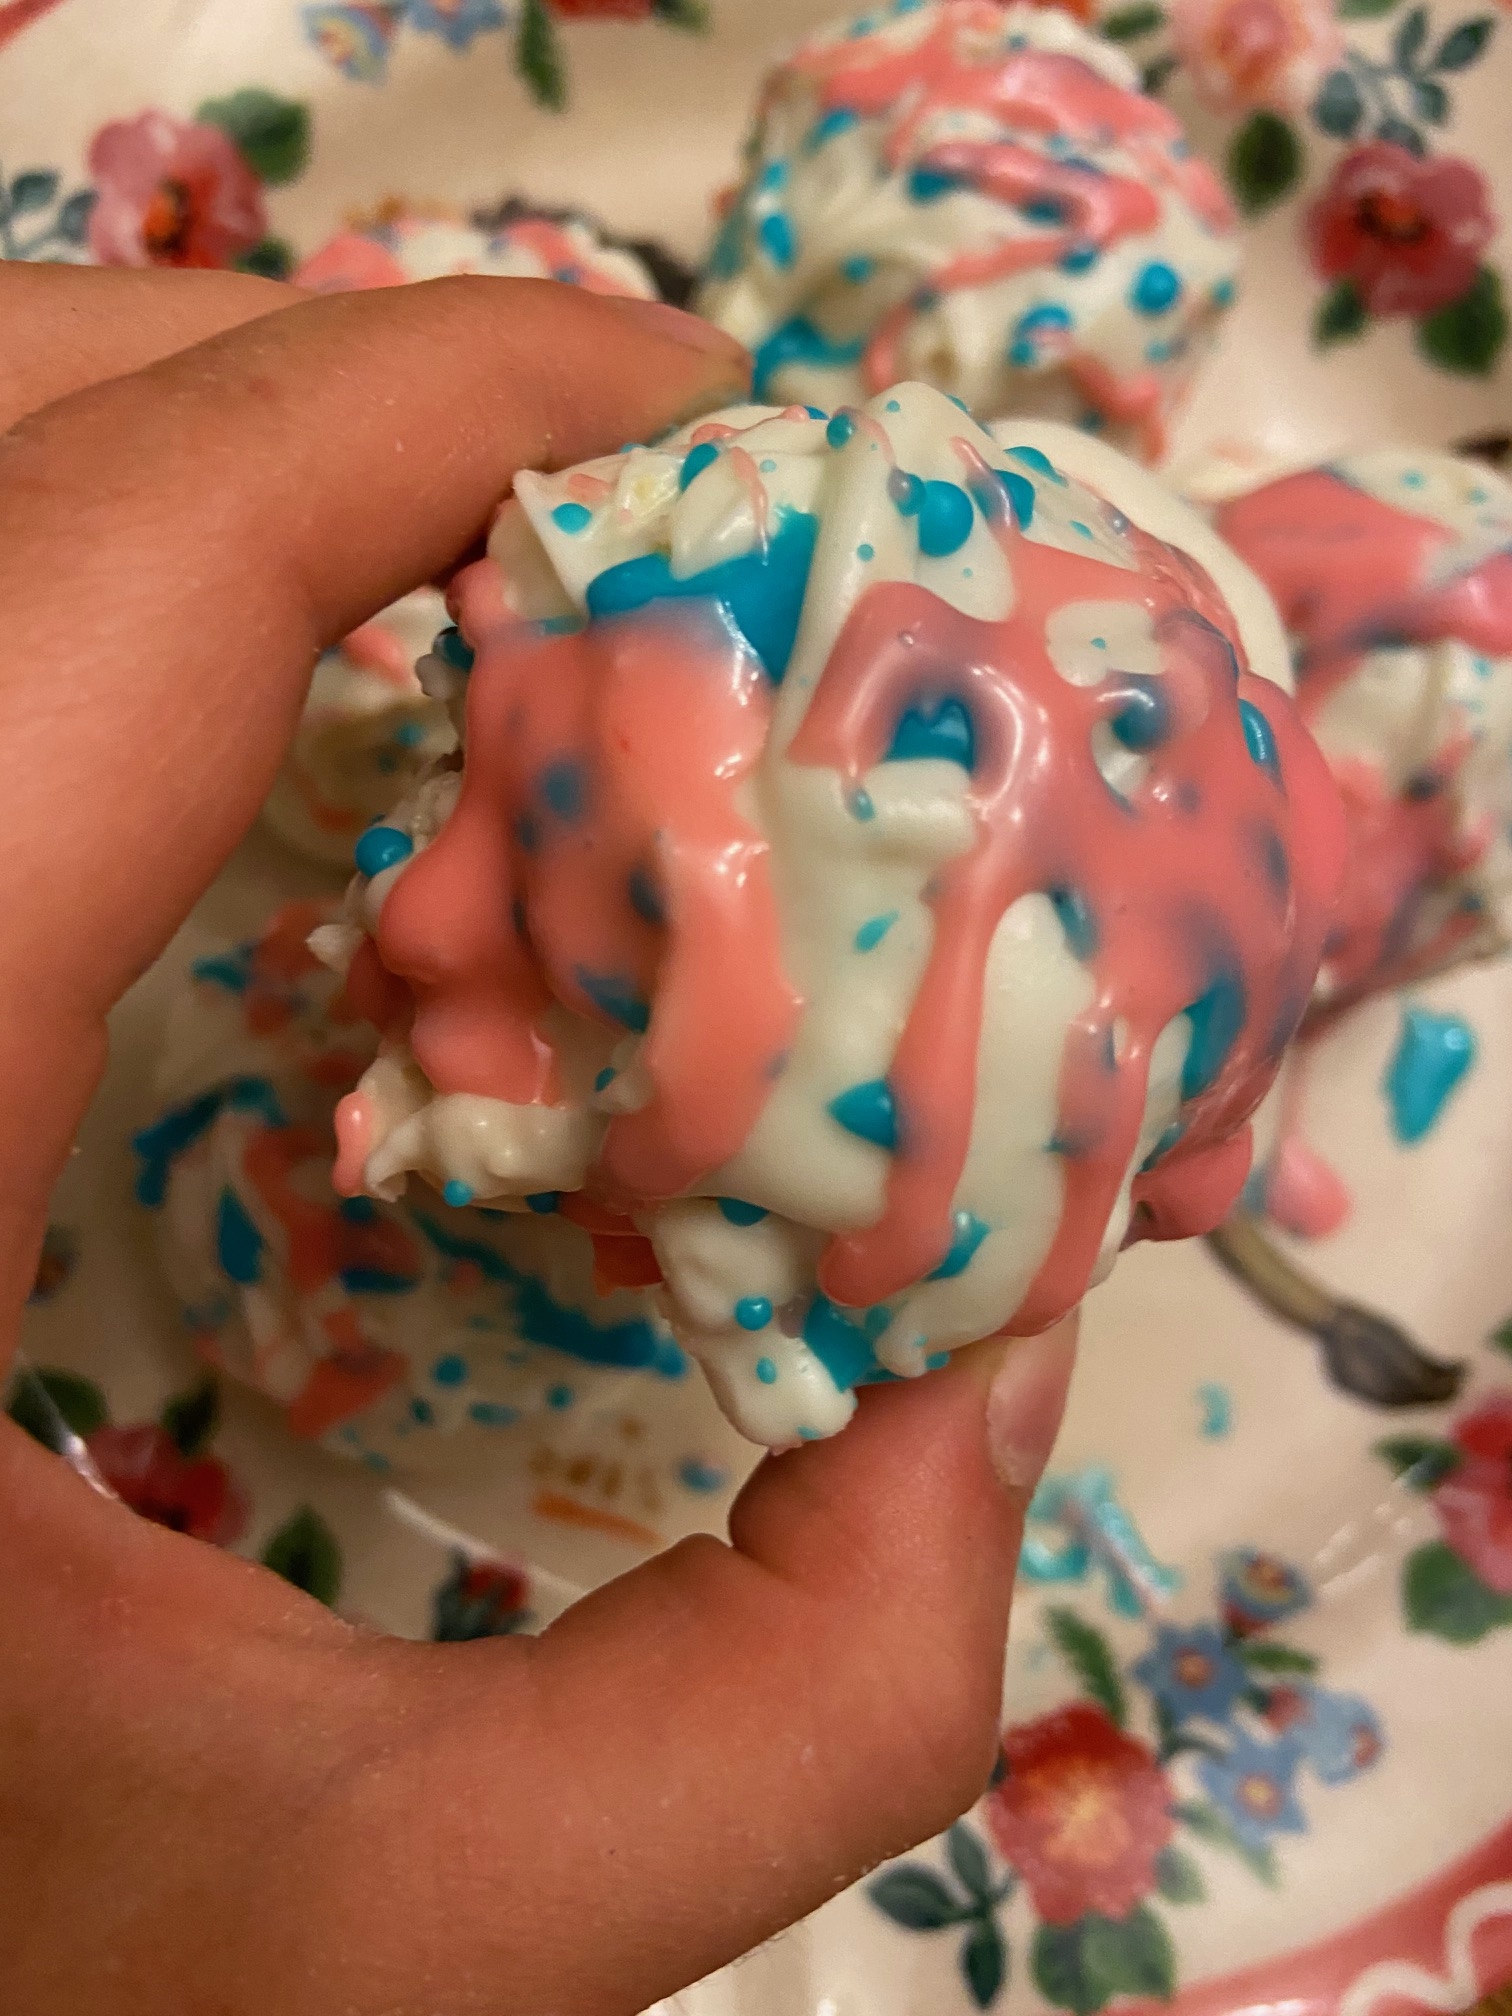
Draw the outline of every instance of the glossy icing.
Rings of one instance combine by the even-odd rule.
[[[1340,850],[1337,795],[1284,690],[1284,644],[1263,595],[1202,522],[1112,450],[1065,429],[1014,423],[995,438],[938,391],[910,384],[826,420],[799,409],[738,409],[559,477],[522,476],[485,559],[458,578],[452,600],[474,666],[452,680],[465,720],[463,769],[441,768],[383,822],[402,842],[350,889],[345,923],[316,940],[385,1035],[382,1054],[340,1112],[338,1188],[397,1196],[409,1171],[517,1209],[529,1193],[583,1193],[602,1210],[601,1242],[637,1268],[649,1239],[677,1334],[705,1361],[737,1426],[779,1445],[842,1425],[859,1378],[919,1372],[954,1344],[1051,1323],[1107,1268],[1124,1236],[1175,1236],[1221,1219],[1247,1171],[1246,1123],[1310,995]]]
[[[1269,586],[1291,638],[1300,707],[1335,769],[1350,822],[1350,866],[1324,969],[1325,987],[1350,997],[1402,978],[1406,965],[1474,928],[1480,907],[1502,905],[1509,880],[1508,820],[1512,815],[1512,486],[1485,465],[1442,454],[1382,449],[1280,477],[1218,506],[1214,523]]]
[[[162,1262],[197,1347],[205,1357],[280,1403],[294,1432],[382,1468],[448,1466],[497,1449],[502,1433],[578,1404],[612,1398],[618,1377],[680,1379],[687,1363],[647,1296],[595,1263],[594,1234],[541,1203],[512,1214],[463,1207],[417,1183],[401,1203],[338,1198],[330,1184],[333,1108],[371,1060],[375,1039],[305,942],[332,913],[328,904],[288,904],[255,940],[199,959],[172,1017],[159,1082],[160,1112],[135,1138],[138,1199],[154,1213]]]
[[[1163,453],[1167,416],[1235,292],[1237,225],[1218,181],[1167,109],[1138,92],[1135,69],[1120,52],[1057,10],[970,0],[906,0],[810,37],[771,73],[759,104],[744,177],[707,265],[701,307],[748,345],[757,359],[758,394],[831,404],[875,394],[900,377],[923,377],[985,414],[1030,413],[1103,430],[1146,460]]]
[[[576,216],[534,213],[525,206],[508,206],[498,219],[474,219],[448,207],[391,205],[332,237],[301,264],[294,277],[297,284],[317,292],[349,291],[464,274],[557,280],[598,293],[654,299],[658,291],[648,270],[632,251],[606,243],[588,220]]]

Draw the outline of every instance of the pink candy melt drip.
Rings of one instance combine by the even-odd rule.
[[[1108,514],[1136,570],[1031,541],[1013,525],[992,475],[964,440],[956,444],[1017,584],[1014,612],[1000,622],[972,618],[911,582],[874,585],[853,608],[785,757],[765,753],[774,693],[760,666],[708,605],[663,605],[554,637],[498,618],[489,562],[461,577],[459,617],[478,654],[468,695],[467,762],[456,812],[397,880],[382,913],[374,969],[349,984],[412,1049],[436,1090],[484,1093],[519,1104],[579,1102],[553,1041],[553,1003],[617,1032],[645,1028],[636,1064],[650,1098],[610,1120],[586,1190],[620,1213],[699,1189],[741,1150],[780,1074],[804,1007],[784,973],[767,841],[743,811],[742,786],[763,762],[826,766],[849,795],[886,756],[901,713],[953,699],[970,712],[976,745],[968,792],[978,841],[933,878],[934,946],[887,1076],[898,1122],[882,1217],[865,1231],[830,1238],[819,1268],[824,1292],[846,1306],[872,1306],[928,1274],[945,1257],[972,1125],[987,962],[996,926],[1018,898],[1041,890],[1085,906],[1094,999],[1066,1034],[1056,1137],[1066,1181],[1058,1234],[1010,1329],[1042,1328],[1074,1304],[1084,1289],[1141,1130],[1151,1050],[1162,1028],[1218,985],[1238,1004],[1236,1022],[1158,1162],[1135,1180],[1136,1233],[1163,1236],[1199,1229],[1225,1215],[1248,1169],[1247,1121],[1310,994],[1343,851],[1337,795],[1320,755],[1280,689],[1248,673],[1228,609],[1194,561]],[[1115,669],[1096,686],[1070,684],[1049,659],[1046,621],[1068,602],[1125,602],[1149,612],[1164,677],[1142,681]],[[1092,738],[1156,689],[1166,722],[1130,801],[1116,796],[1097,771]],[[1240,699],[1268,723],[1274,761],[1265,766],[1247,748]],[[358,1099],[344,1116],[349,1157],[367,1132]]]
[[[1297,649],[1299,703],[1305,719],[1315,720],[1330,697],[1355,674],[1370,649],[1458,640],[1489,656],[1512,655],[1512,553],[1497,552],[1477,567],[1435,584],[1433,577],[1455,535],[1444,525],[1382,501],[1326,468],[1280,479],[1221,507],[1216,526],[1268,586]],[[1374,765],[1350,759],[1336,765],[1350,834],[1349,863],[1326,958],[1329,977],[1339,989],[1360,989],[1401,955],[1416,898],[1472,869],[1485,850],[1490,833],[1465,828],[1452,786],[1471,745],[1466,735],[1449,744],[1407,795],[1393,793]]]
[[[892,167],[903,163],[948,177],[1009,208],[1048,198],[1061,204],[1064,224],[1027,238],[1017,234],[948,261],[882,321],[862,357],[865,388],[875,395],[904,374],[901,347],[910,325],[940,294],[987,285],[1031,268],[1054,269],[1071,252],[1085,248],[1101,255],[1120,240],[1158,227],[1163,194],[1175,193],[1217,234],[1235,229],[1234,213],[1213,170],[1189,151],[1180,122],[1156,101],[1112,82],[1075,57],[1035,48],[1000,51],[987,60],[972,49],[1001,38],[1001,22],[995,5],[949,7],[924,39],[905,49],[879,49],[867,39],[797,52],[793,67],[814,80],[823,109],[879,118],[898,116],[886,150]],[[1147,459],[1158,459],[1164,448],[1160,380],[1149,370],[1122,380],[1095,359],[1068,349],[1064,364],[1090,404],[1106,418],[1135,428]],[[937,113],[974,112],[1024,134],[1059,139],[1069,153],[1121,147],[1133,158],[1134,173],[1120,177],[1073,158],[1057,160],[1015,140],[953,140],[912,152],[919,128]]]

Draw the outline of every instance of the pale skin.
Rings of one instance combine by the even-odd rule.
[[[0,2007],[37,2016],[628,2016],[773,1934],[887,1855],[936,1832],[979,1796],[994,1758],[1007,1613],[1026,1503],[1060,1418],[1074,1346],[1064,1331],[1025,1344],[977,1346],[927,1381],[870,1394],[842,1436],[763,1463],[733,1511],[730,1540],[686,1542],[589,1597],[538,1639],[421,1646],[354,1629],[261,1568],[139,1520],[0,1420]],[[0,1373],[12,1354],[56,1176],[107,1057],[106,1012],[157,953],[255,816],[290,734],[316,652],[467,551],[520,466],[562,466],[742,394],[745,356],[697,324],[540,283],[472,279],[318,302],[236,275],[94,272],[0,266],[0,801],[7,813],[0,863]]]

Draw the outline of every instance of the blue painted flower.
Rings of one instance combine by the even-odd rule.
[[[1221,1599],[1225,1621],[1233,1634],[1242,1638],[1265,1629],[1305,1609],[1312,1601],[1311,1587],[1299,1570],[1278,1557],[1254,1549],[1237,1549],[1219,1558]]]
[[[1256,1850],[1263,1849],[1274,1834],[1305,1832],[1307,1823],[1295,1794],[1294,1783],[1300,1757],[1299,1745],[1289,1736],[1277,1742],[1261,1741],[1236,1728],[1228,1751],[1221,1756],[1203,1756],[1197,1764],[1197,1775],[1203,1787],[1245,1844]]]
[[[397,27],[397,14],[390,4],[364,4],[364,0],[350,0],[350,4],[310,5],[303,8],[302,19],[306,37],[325,59],[353,81],[377,83],[385,78],[389,47]]]
[[[403,0],[402,12],[405,23],[421,32],[436,35],[451,48],[459,51],[467,49],[478,34],[500,29],[507,25],[507,17],[497,0]]]
[[[1325,1785],[1345,1784],[1376,1763],[1384,1748],[1385,1737],[1377,1714],[1363,1699],[1317,1687],[1303,1680],[1272,1689],[1265,1718],[1274,1730],[1283,1731]]]
[[[1178,1723],[1195,1716],[1224,1723],[1249,1683],[1246,1671],[1214,1623],[1201,1623],[1189,1626],[1160,1625],[1152,1649],[1132,1667],[1133,1674]]]

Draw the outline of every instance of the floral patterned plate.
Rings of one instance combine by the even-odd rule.
[[[886,1868],[735,1969],[674,1999],[681,2016],[946,2016],[1169,2004],[1194,2016],[1285,2006],[1297,2016],[1451,2015],[1512,1976],[1512,1192],[1512,963],[1435,981],[1411,1004],[1380,1002],[1339,1029],[1311,1077],[1308,1132],[1354,1189],[1350,1222],[1306,1254],[1242,1222],[1218,1248],[1137,1249],[1088,1305],[1084,1362],[1052,1472],[1035,1505],[1012,1632],[1000,1770],[978,1806],[943,1839]],[[393,199],[491,205],[507,190],[596,209],[627,236],[653,232],[696,256],[769,49],[838,10],[833,0],[278,0],[139,0],[127,21],[105,0],[0,0],[0,256],[289,269],[354,211],[370,216]],[[117,1017],[112,1068],[60,1190],[25,1344],[33,1375],[11,1397],[39,1433],[66,1440],[144,1514],[260,1558],[344,1612],[408,1634],[462,1638],[541,1625],[587,1587],[687,1531],[715,1526],[750,1461],[696,1383],[595,1383],[485,1474],[398,1484],[294,1443],[264,1402],[203,1382],[155,1269],[128,1153],[173,975],[318,880],[255,837]],[[1512,419],[1502,214],[1512,197],[1512,22],[1475,0],[1114,0],[1099,13],[1222,166],[1252,229],[1245,297],[1178,434],[1177,456],[1315,457],[1350,441],[1499,435]],[[1423,1139],[1399,1142],[1382,1091],[1409,1011],[1461,1017],[1477,1038],[1476,1065]]]

